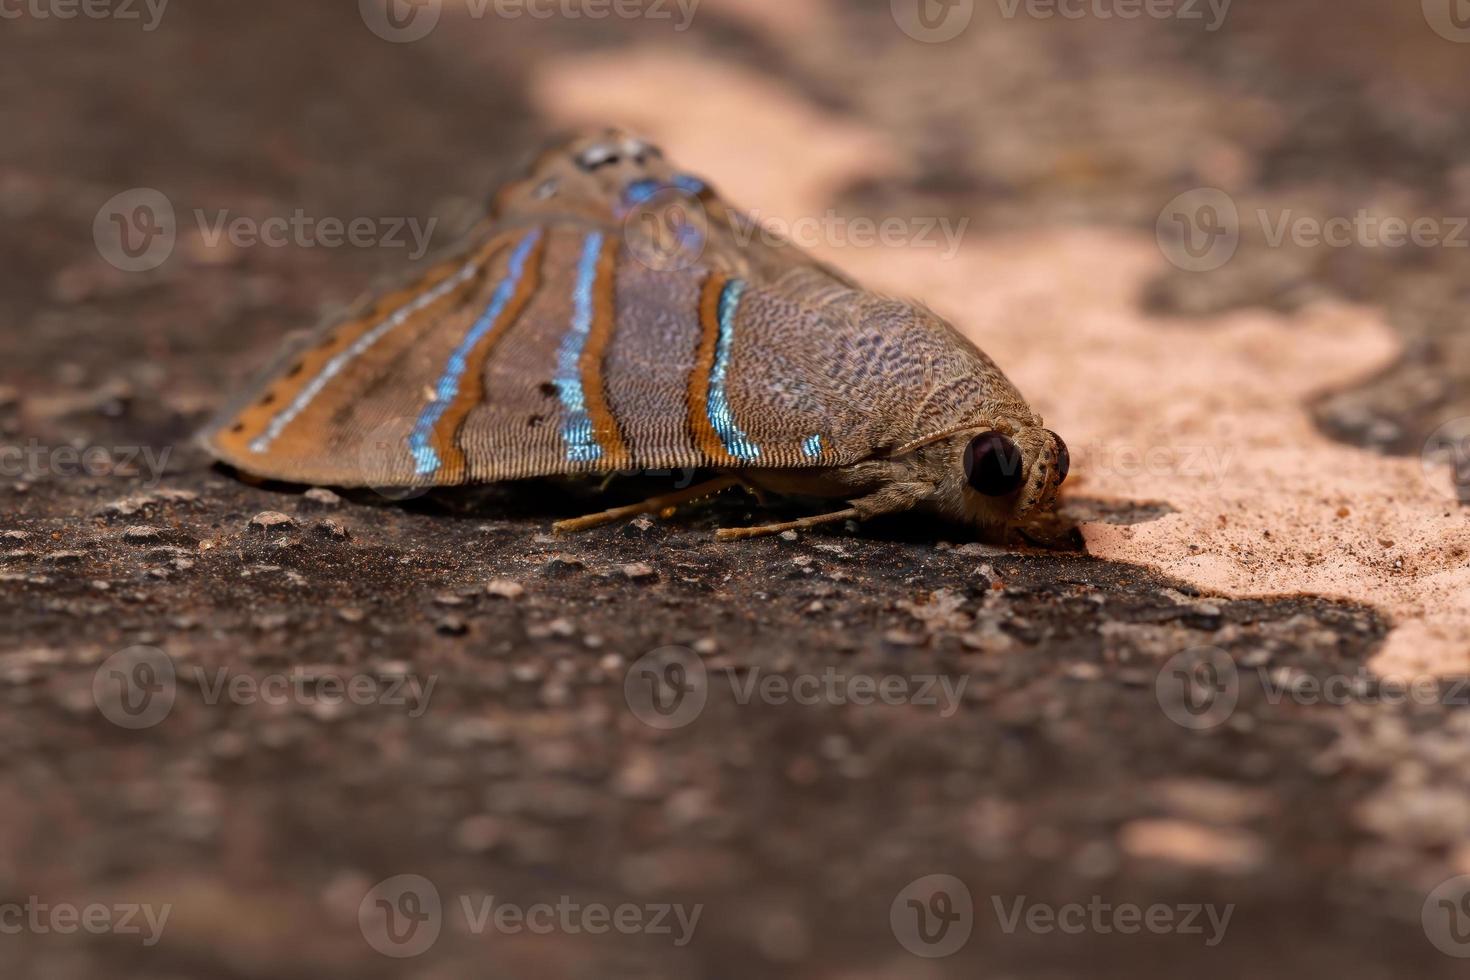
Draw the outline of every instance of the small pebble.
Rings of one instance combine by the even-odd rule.
[[[318,537],[336,540],[347,540],[351,537],[350,533],[343,524],[335,520],[329,519],[323,519],[315,524],[313,529]]]
[[[446,616],[439,619],[434,625],[437,632],[444,635],[457,636],[465,635],[468,631],[468,625],[462,617],[456,616]]]
[[[622,532],[623,536],[638,538],[645,537],[652,533],[655,528],[655,523],[648,517],[644,515],[627,522],[623,527]]]
[[[295,521],[289,516],[283,513],[272,511],[264,511],[255,515],[249,522],[249,526],[269,530],[279,528],[288,528],[295,525]]]
[[[620,570],[625,577],[635,581],[651,580],[657,577],[657,573],[649,564],[639,562],[620,566]]]
[[[584,564],[581,560],[574,557],[563,555],[554,555],[546,561],[542,567],[543,572],[549,576],[560,577],[569,575],[584,568]]]
[[[130,543],[152,543],[161,541],[164,537],[164,530],[157,527],[145,525],[133,525],[125,529],[123,533],[123,539]]]
[[[322,507],[339,507],[343,502],[342,498],[331,490],[319,487],[314,487],[307,490],[302,496],[305,500]]]
[[[505,579],[493,579],[486,583],[485,591],[490,595],[509,600],[515,600],[524,595],[525,589],[521,584],[513,580]]]

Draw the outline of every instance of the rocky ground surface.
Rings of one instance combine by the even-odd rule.
[[[771,513],[735,496],[676,515],[558,539],[549,524],[603,500],[585,488],[538,485],[405,500],[253,484],[212,467],[188,436],[278,341],[405,263],[405,249],[211,246],[192,214],[440,217],[442,245],[505,169],[556,125],[533,96],[552,56],[646,52],[749,69],[825,113],[888,133],[903,176],[851,183],[828,202],[845,213],[969,215],[984,234],[1040,225],[1151,229],[1164,201],[1211,178],[1228,179],[1243,207],[1277,201],[1331,215],[1386,201],[1399,213],[1470,214],[1462,75],[1467,48],[1371,3],[1238,4],[1221,33],[1175,23],[994,22],[976,53],[917,43],[897,32],[887,4],[707,3],[686,33],[642,23],[468,19],[451,10],[431,38],[397,45],[373,35],[350,4],[176,2],[158,23],[26,17],[0,25],[0,319],[0,424],[8,454],[0,495],[0,906],[108,909],[98,933],[0,915],[0,961],[13,977],[820,977],[1460,976],[1469,947],[1429,893],[1470,866],[1470,689],[1441,677],[1404,696],[1365,668],[1393,624],[1379,608],[1322,597],[1233,598],[1086,553],[1076,523],[1141,527],[1172,512],[1170,501],[1071,496],[1059,519],[1009,551],[970,541],[953,528],[903,520],[725,545],[711,531]],[[1315,406],[1322,431],[1349,443],[1412,457],[1443,420],[1467,413],[1464,251],[1247,249],[1218,275],[1160,275],[1140,314],[1202,317],[1237,308],[1294,309],[1324,295],[1381,307],[1404,343],[1394,367]],[[93,244],[93,219],[115,193],[157,187],[183,216],[176,254],[154,271],[125,273]],[[691,938],[672,931],[474,928],[484,895],[509,905],[700,909]],[[927,959],[911,897],[929,915],[955,914],[953,955]],[[377,899],[405,917],[438,898],[441,912],[398,947],[384,935]],[[682,678],[690,700],[665,717],[641,693],[649,673]],[[1184,927],[1123,931],[1118,906],[1158,907]],[[1048,928],[1045,911],[1084,906],[1082,930]],[[627,500],[668,482],[654,477],[609,488]],[[864,677],[892,685],[875,704]]]

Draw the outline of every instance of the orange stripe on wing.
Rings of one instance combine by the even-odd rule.
[[[618,237],[608,236],[604,241],[597,262],[593,293],[593,317],[585,345],[578,361],[586,407],[596,441],[603,450],[601,469],[616,470],[627,466],[631,457],[607,398],[604,370],[605,358],[616,328],[616,305]]]
[[[419,319],[454,301],[478,280],[478,275],[463,275],[471,267],[484,268],[504,245],[507,237],[499,236],[476,248],[468,259],[461,256],[434,266],[410,285],[373,298],[361,312],[329,329],[311,346],[300,352],[287,369],[269,382],[258,399],[239,411],[231,423],[217,431],[212,438],[221,450],[237,458],[256,454],[250,444],[268,430],[274,420],[300,397],[305,389],[321,376],[334,359],[341,358],[360,340],[388,318],[412,305],[417,298],[450,284],[457,276],[463,279],[423,309],[415,312],[413,319]]]
[[[712,374],[717,353],[720,328],[719,318],[720,302],[729,277],[721,273],[711,272],[706,279],[702,288],[698,312],[700,331],[693,367],[689,376],[687,415],[689,428],[696,447],[711,461],[726,462],[738,462],[729,453],[709,417],[708,402]]]
[[[459,437],[463,424],[474,407],[484,401],[488,394],[485,388],[485,366],[500,340],[521,315],[532,299],[542,280],[542,263],[546,247],[547,235],[538,240],[526,262],[526,271],[521,278],[511,299],[493,326],[467,354],[464,376],[466,381],[433,428],[433,444],[441,463],[434,482],[449,485],[463,483],[468,475],[466,458]]]

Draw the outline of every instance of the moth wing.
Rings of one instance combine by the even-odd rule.
[[[386,487],[435,486],[565,474],[692,468],[817,467],[850,465],[903,441],[940,373],[973,378],[969,364],[945,367],[954,345],[932,345],[893,328],[907,306],[880,301],[808,267],[763,284],[707,264],[669,271],[642,263],[611,227],[571,220],[541,225],[504,226],[403,289],[389,291],[339,322],[329,323],[292,348],[203,433],[216,456],[249,473],[296,483]]]
[[[510,232],[481,226],[454,253],[411,278],[363,300],[342,316],[331,318],[293,342],[214,417],[200,434],[201,443],[218,459],[256,476],[296,483],[348,486],[421,486],[412,453],[406,451],[424,405],[442,377],[445,360],[482,318],[516,257],[517,238]]]
[[[466,248],[405,287],[388,292],[296,344],[203,432],[204,443],[215,455],[245,472],[292,482],[347,486],[418,487],[565,474],[699,467],[830,467],[865,460],[943,423],[974,398],[981,355],[959,337],[937,330],[913,307],[871,296],[793,247],[766,245],[705,183],[666,166],[647,145],[617,133],[581,140],[546,157],[498,196],[499,224],[483,229]],[[684,253],[692,229],[697,256]]]
[[[565,221],[546,226],[538,290],[481,363],[478,396],[454,432],[443,432],[442,464],[430,474],[435,483],[485,482],[547,475],[680,469],[842,465],[870,454],[863,431],[844,431],[838,414],[862,412],[845,380],[829,369],[819,377],[800,374],[818,360],[832,338],[805,337],[811,356],[795,349],[775,355],[765,345],[801,338],[800,328],[771,318],[790,318],[800,310],[777,289],[739,278],[710,264],[668,269],[642,261],[643,252],[629,246],[621,230],[593,223]]]

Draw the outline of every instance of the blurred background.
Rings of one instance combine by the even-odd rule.
[[[1270,437],[1273,468],[1246,475],[1251,542],[1315,506],[1328,517],[1392,495],[1375,478],[1286,499],[1321,472],[1413,468],[1446,421],[1470,415],[1470,102],[1470,5],[1461,0],[421,0],[0,2],[0,433],[45,462],[0,474],[0,607],[14,625],[0,652],[0,900],[172,908],[155,945],[117,928],[86,936],[30,926],[0,936],[7,977],[920,976],[1453,976],[1470,950],[1463,885],[1434,922],[1426,895],[1470,864],[1470,761],[1454,705],[1281,706],[1246,684],[1231,723],[1203,736],[1161,712],[1153,674],[1168,654],[1202,642],[1309,676],[1362,670],[1410,599],[1376,609],[1375,586],[1313,587],[1333,598],[1246,598],[1238,579],[1158,569],[1089,535],[1030,559],[894,530],[803,555],[764,550],[746,562],[705,542],[713,522],[552,543],[545,513],[513,499],[504,518],[377,508],[367,514],[239,483],[212,469],[188,435],[280,342],[469,228],[496,185],[553,133],[608,123],[638,128],[764,220],[882,289],[930,300],[995,356],[1086,460],[1068,520],[1129,529],[1223,492],[1218,484],[1145,483],[1099,464],[1120,433],[1216,422]],[[716,671],[888,670],[972,677],[967,707],[952,719],[915,707],[716,705],[678,736],[629,718],[620,685],[626,664],[664,644],[688,644]],[[441,686],[422,720],[375,708],[338,715],[307,696],[278,708],[208,705],[189,687],[167,719],[136,733],[97,716],[92,674],[110,654],[138,646],[167,650],[169,661],[267,675],[433,676]],[[459,899],[490,893],[507,902],[702,907],[689,943],[658,933],[475,929]],[[1076,932],[1006,918],[1031,903],[1195,907],[1201,930],[1120,930],[1111,911]],[[378,898],[404,920],[436,923],[427,944],[385,939]],[[106,464],[58,463],[55,446],[108,448]],[[1365,548],[1396,537],[1374,518],[1358,532]],[[1301,425],[1272,428],[1285,387]],[[1435,519],[1460,521],[1454,499],[1428,495]],[[950,919],[966,926],[953,950],[933,945]],[[861,234],[893,219],[894,239],[873,247]],[[1233,916],[1214,944],[1205,905]],[[1135,393],[1136,401],[1088,402],[1098,388]],[[1200,358],[1176,371],[1172,343]]]

